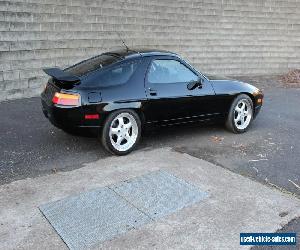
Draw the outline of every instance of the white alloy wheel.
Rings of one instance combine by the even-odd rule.
[[[109,132],[109,137],[111,144],[116,151],[123,152],[129,150],[135,143],[137,139],[139,132],[139,128],[135,119],[131,114],[125,112],[117,115],[112,121],[110,125]]]
[[[247,99],[241,99],[237,104],[234,109],[234,122],[237,129],[242,130],[246,129],[249,125],[251,121],[252,117],[252,113],[253,113],[251,104],[249,102]]]

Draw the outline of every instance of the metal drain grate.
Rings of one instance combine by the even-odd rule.
[[[111,187],[114,191],[152,218],[160,218],[199,201],[206,197],[206,193],[202,192],[194,186],[164,171],[156,171],[143,176],[122,182]]]
[[[39,207],[41,211],[60,236],[70,249],[85,249],[96,245],[106,240],[112,239],[118,235],[149,222],[154,219],[162,217],[204,199],[208,195],[192,185],[164,171],[156,171],[143,176],[128,180],[112,186],[101,188],[75,196],[68,197],[62,200],[46,204]]]
[[[86,249],[100,242],[111,239],[120,234],[137,227],[150,221],[149,217],[144,214],[134,207],[130,205],[113,191],[106,187],[82,194],[78,196],[71,197],[41,206],[40,209],[47,219],[70,249]]]

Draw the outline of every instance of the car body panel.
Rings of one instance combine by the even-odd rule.
[[[147,122],[150,123],[163,123],[162,124],[182,121],[194,119],[204,119],[208,116],[215,115],[215,113],[211,107],[213,106],[213,98],[215,94],[210,82],[205,79],[202,79],[202,87],[191,90],[188,90],[187,86],[189,82],[185,82],[167,83],[163,84],[159,83],[150,83],[146,73],[145,78],[145,89],[148,102],[147,102],[144,110]],[[149,61],[148,70],[151,64],[154,60],[175,60],[181,63],[189,69],[200,78],[202,77],[182,59],[176,56],[153,56],[147,60]]]
[[[243,93],[246,94],[250,96],[253,102],[254,110],[254,116],[255,118],[261,108],[261,104],[258,104],[257,101],[259,98],[263,98],[263,95],[261,91],[257,88],[247,83],[242,82],[234,80],[210,80],[216,94],[215,102],[217,103],[218,108],[222,113],[227,114],[227,113],[234,98],[238,95]]]
[[[46,117],[56,126],[61,128],[72,127],[102,127],[107,117],[113,111],[121,109],[133,109],[137,111],[141,118],[144,125],[146,126],[174,124],[195,121],[217,119],[226,117],[228,111],[231,103],[236,96],[241,93],[246,93],[254,100],[255,116],[259,111],[261,105],[256,105],[256,100],[264,96],[258,89],[251,85],[233,80],[216,80],[212,77],[207,77],[195,69],[176,54],[167,51],[145,50],[121,50],[105,53],[103,54],[112,54],[121,59],[102,69],[96,70],[84,75],[80,76],[80,83],[72,84],[72,81],[65,83],[57,83],[55,79],[50,79],[45,90],[41,95],[43,111]],[[157,86],[147,81],[147,74],[151,62],[156,59],[173,59],[177,60],[197,75],[202,84],[202,88],[196,88],[192,90],[187,90],[187,82],[164,84]],[[102,72],[127,63],[129,64],[137,62],[137,67],[128,80],[123,84],[105,86],[99,82],[99,77]],[[51,101],[55,92],[70,93],[76,93],[80,94],[82,104],[78,107],[66,107],[54,104]],[[63,74],[56,70],[50,70],[51,74],[53,78],[58,73],[64,77],[68,76],[71,79],[76,79],[77,75],[73,78],[68,74]],[[85,114],[99,114],[100,118],[93,120],[85,120]],[[151,89],[155,89],[156,95],[151,94]]]

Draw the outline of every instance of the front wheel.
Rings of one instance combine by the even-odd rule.
[[[236,97],[232,103],[227,117],[226,123],[226,127],[231,131],[235,133],[242,133],[247,131],[253,119],[253,104],[252,100],[248,95],[242,94]]]
[[[131,110],[119,110],[110,114],[107,119],[103,128],[102,135],[102,142],[105,148],[112,153],[118,155],[124,155],[130,153],[137,145],[141,135],[141,122],[139,117],[135,111]]]

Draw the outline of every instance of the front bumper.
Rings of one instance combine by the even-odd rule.
[[[259,105],[255,107],[254,113],[254,117],[253,118],[255,119],[259,113],[261,109],[262,105]]]
[[[263,104],[264,96],[263,92],[261,90],[257,90],[254,94],[254,103],[253,103],[255,108],[254,109],[254,119],[256,118],[259,113],[261,109]]]

